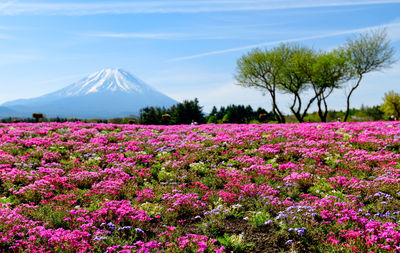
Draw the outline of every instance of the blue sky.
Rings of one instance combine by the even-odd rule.
[[[64,87],[82,78],[86,75],[108,67],[125,69],[159,90],[179,101],[198,97],[207,112],[213,105],[244,104],[271,109],[269,98],[257,91],[236,86],[233,76],[238,58],[253,47],[272,47],[283,41],[296,41],[315,48],[328,50],[337,47],[358,32],[364,32],[374,28],[385,27],[397,51],[396,57],[400,59],[400,0],[235,0],[189,0],[95,1],[0,1],[0,103],[19,98],[35,97]],[[382,73],[370,73],[353,96],[352,106],[379,104],[385,92],[392,90],[400,92],[400,62]],[[346,88],[333,93],[329,101],[330,108],[341,109],[345,107]],[[279,100],[282,107],[286,107],[290,100],[287,96],[281,95]]]

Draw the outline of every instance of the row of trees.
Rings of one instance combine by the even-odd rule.
[[[392,90],[386,93],[383,98],[383,102],[381,105],[369,106],[365,106],[363,105],[358,109],[353,108],[348,111],[349,118],[351,115],[351,120],[356,121],[369,121],[392,120],[400,120],[400,94]],[[327,118],[328,121],[334,121],[345,116],[346,110],[345,112],[341,111],[329,110]],[[305,118],[309,121],[314,122],[318,122],[319,118],[317,117],[317,113],[311,113]]]
[[[274,113],[271,111],[269,112],[262,108],[255,110],[249,105],[231,105],[218,108],[214,106],[209,114],[205,116],[197,99],[190,101],[186,101],[168,109],[157,107],[149,107],[142,109],[138,119],[130,118],[129,122],[133,121],[134,123],[162,125],[171,124],[190,124],[194,121],[200,123],[241,123],[239,124],[277,122]],[[327,110],[324,112],[326,121],[336,121],[339,119],[343,119],[346,115],[354,121],[374,121],[396,119],[400,120],[400,94],[394,91],[390,91],[385,94],[381,105],[369,106],[362,105],[359,109],[353,108],[345,111]],[[320,116],[318,111],[306,114],[303,119],[307,122],[320,122]],[[295,122],[299,120],[293,113],[292,115],[283,115],[286,122]],[[125,123],[129,121],[121,119],[120,121],[114,119],[110,122],[119,123]]]
[[[139,121],[140,124],[161,125],[167,125],[190,124],[195,122],[198,123],[206,123],[205,119],[204,114],[197,98],[194,100],[186,100],[182,103],[179,103],[169,108],[159,107],[147,107],[140,110]]]
[[[350,110],[350,100],[355,90],[359,87],[362,80],[367,73],[381,70],[390,66],[394,63],[394,49],[390,44],[385,30],[377,30],[360,35],[353,39],[349,39],[346,44],[336,49],[329,51],[316,50],[303,45],[286,43],[271,49],[255,49],[244,55],[237,62],[237,68],[235,76],[238,85],[259,89],[265,94],[269,94],[272,102],[272,111],[276,120],[281,123],[286,122],[285,117],[278,105],[278,93],[283,93],[291,95],[293,99],[289,109],[299,122],[303,122],[312,104],[316,103],[319,117],[322,122],[327,122],[328,108],[327,99],[334,90],[342,88],[345,83],[352,82],[346,101],[346,110],[343,121],[348,121]],[[304,93],[311,90],[311,98],[305,98]]]
[[[262,108],[255,110],[249,105],[235,105],[223,106],[218,109],[214,106],[209,114],[205,116],[197,99],[190,101],[186,101],[170,108],[148,107],[141,110],[140,115],[138,119],[133,118],[129,118],[129,121],[122,119],[121,120],[113,119],[109,122],[118,123],[132,123],[160,125],[185,124],[191,124],[192,122],[201,123],[239,123],[243,124],[254,123],[258,123],[277,122],[274,113],[271,111],[269,112]],[[325,121],[336,121],[343,118],[347,115],[353,121],[373,121],[395,119],[400,119],[400,94],[390,90],[383,98],[383,102],[381,105],[369,106],[362,105],[360,109],[352,108],[347,111],[325,110]],[[305,122],[321,122],[319,111],[306,114],[303,118]],[[295,122],[299,120],[293,113],[292,115],[283,115],[286,122]]]
[[[230,105],[226,107],[221,107],[218,109],[214,106],[210,114],[205,117],[198,100],[196,98],[195,100],[185,101],[169,108],[157,107],[148,107],[141,109],[138,121],[141,124],[164,125],[189,124],[214,123],[244,123],[261,122],[261,123],[274,121],[274,116],[272,112],[267,112],[265,109],[259,108],[255,111],[251,106],[237,105]]]
[[[262,123],[274,121],[275,120],[274,116],[272,112],[268,112],[262,108],[258,108],[255,112],[250,105],[246,106],[242,105],[230,105],[226,107],[221,107],[218,109],[214,106],[211,112],[207,117],[207,123],[249,123],[258,122]]]

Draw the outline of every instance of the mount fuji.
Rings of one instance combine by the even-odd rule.
[[[148,106],[169,107],[178,103],[178,102],[156,90],[131,74],[121,69],[103,69],[77,82],[59,90],[39,97],[28,99],[21,99],[7,102],[0,106],[0,116],[4,117],[9,116],[26,117],[30,117],[32,113],[39,112],[44,114],[49,117],[87,118],[99,118],[104,119],[108,118],[132,116],[137,116],[140,109]]]

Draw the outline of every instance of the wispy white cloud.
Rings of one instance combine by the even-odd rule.
[[[288,32],[283,29],[277,29],[275,28],[290,24],[289,22],[271,22],[266,24],[249,24],[227,25],[218,24],[211,27],[209,26],[200,26],[188,31],[176,31],[172,32],[168,31],[154,32],[108,32],[102,31],[98,32],[94,31],[90,32],[77,33],[77,35],[91,37],[126,39],[143,39],[166,40],[206,40],[229,39],[252,39],[279,34],[285,34]],[[264,29],[267,27],[273,27],[276,29]],[[301,33],[305,31],[295,31]]]
[[[139,39],[156,39],[165,40],[178,38],[183,36],[183,34],[175,33],[89,33],[85,35],[87,35],[93,37],[115,38]]]
[[[259,47],[263,47],[275,45],[282,43],[286,43],[302,41],[317,39],[321,39],[338,36],[350,34],[366,32],[374,29],[385,28],[389,29],[389,35],[392,41],[396,41],[400,39],[400,22],[398,23],[393,23],[377,26],[373,26],[356,29],[352,29],[334,32],[319,34],[311,36],[302,37],[290,39],[266,42],[239,47],[231,48],[220,50],[211,51],[199,54],[174,58],[168,60],[168,62],[173,62],[194,59],[209,56],[222,54],[234,52],[247,50]]]
[[[312,0],[228,0],[180,1],[173,1],[168,0],[164,1],[147,1],[125,2],[111,2],[73,3],[63,2],[65,3],[8,1],[0,4],[0,14],[7,15],[32,14],[33,15],[85,15],[108,14],[140,14],[163,13],[190,13],[213,12],[246,11],[275,10],[295,9],[306,8],[339,7],[352,6],[389,4],[400,3],[400,0],[322,0],[318,1]]]
[[[224,39],[229,38],[228,36],[214,35],[191,34],[185,33],[88,33],[84,35],[93,37],[108,38],[132,39],[144,39],[165,40],[203,40]]]

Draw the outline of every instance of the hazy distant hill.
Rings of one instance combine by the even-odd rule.
[[[169,107],[178,102],[156,90],[142,81],[125,71],[118,69],[104,69],[89,76],[71,85],[59,90],[36,98],[28,99],[21,99],[7,102],[0,106],[0,117],[16,116],[29,117],[35,112],[40,112],[44,114],[48,117],[56,117],[97,118],[106,118],[121,117],[133,115],[138,115],[140,109],[147,106],[160,106]]]
[[[0,106],[0,118],[9,117],[21,117],[22,115],[23,114],[19,113],[16,111],[10,108],[4,106]]]

